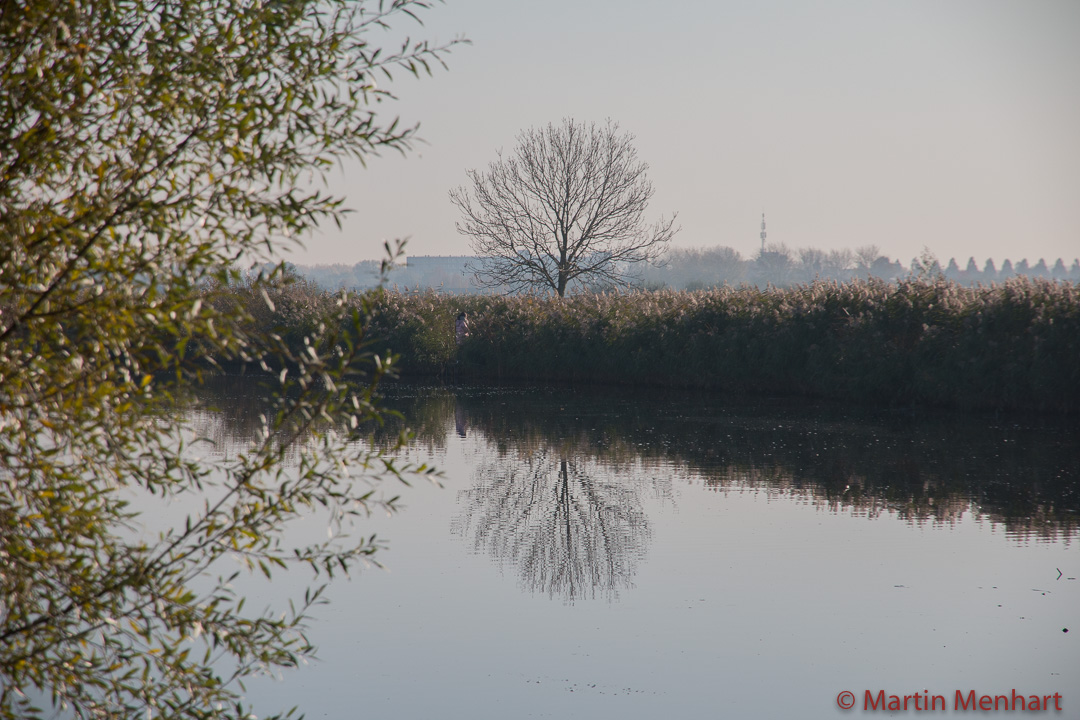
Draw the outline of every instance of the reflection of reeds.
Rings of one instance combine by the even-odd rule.
[[[878,404],[1037,409],[1076,413],[1080,408],[1080,290],[1073,284],[1021,278],[988,287],[964,287],[946,282],[824,282],[784,289],[725,288],[695,292],[647,292],[575,296],[561,300],[542,297],[443,296],[436,293],[386,293],[379,301],[374,331],[402,355],[404,372],[450,374],[457,377],[614,382],[720,388],[729,391],[790,394],[853,399]],[[460,350],[453,341],[454,316],[463,311],[469,314],[470,334]]]
[[[499,462],[511,465],[543,453],[591,463],[607,474],[633,475],[654,474],[657,468],[682,468],[711,488],[722,490],[757,490],[797,497],[822,508],[874,517],[887,512],[914,523],[955,523],[965,514],[987,519],[1021,538],[1073,538],[1080,532],[1080,462],[1073,444],[1078,431],[1073,423],[1039,420],[1000,422],[984,416],[941,416],[881,415],[824,405],[777,404],[757,405],[723,405],[719,397],[670,391],[648,393],[596,389],[508,388],[498,392],[430,389],[420,393],[411,388],[404,394],[416,405],[430,405],[418,415],[428,418],[428,426],[449,432],[455,406],[465,409],[470,428],[486,437]],[[399,390],[390,389],[391,399],[406,416],[413,416],[411,405],[394,399]],[[443,420],[437,420],[434,408],[442,408]]]
[[[1022,515],[994,505],[982,506],[973,498],[956,493],[937,495],[938,483],[926,482],[921,493],[894,493],[879,495],[867,489],[865,479],[851,478],[852,482],[842,490],[813,482],[809,483],[785,471],[742,466],[728,466],[714,469],[704,479],[705,487],[720,491],[759,491],[800,499],[817,508],[833,512],[847,512],[869,518],[890,514],[918,526],[925,523],[955,525],[966,516],[987,520],[1003,526],[1009,534],[1020,539],[1071,540],[1080,532],[1077,512],[1057,512],[1053,506],[1037,502]]]
[[[406,424],[429,451],[438,451],[455,428],[455,418],[466,417],[469,432],[484,435],[496,461],[512,464],[540,454],[568,458],[603,472],[636,476],[655,475],[657,468],[680,468],[717,490],[758,490],[798,497],[823,508],[876,516],[887,511],[912,522],[952,523],[967,513],[983,517],[1021,538],[1074,538],[1080,531],[1080,457],[1074,449],[1078,430],[1073,421],[1014,417],[1006,421],[979,415],[876,413],[831,405],[771,402],[751,404],[704,393],[593,388],[481,387],[452,389],[401,384],[384,386],[387,404],[405,417],[373,430],[377,446],[390,446]],[[235,437],[254,434],[258,428],[259,403],[243,401],[258,394],[235,378],[231,383],[209,387],[205,402],[224,409],[225,431]]]

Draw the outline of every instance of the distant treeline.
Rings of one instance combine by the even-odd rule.
[[[687,292],[665,290],[573,295],[562,300],[543,296],[492,296],[386,291],[373,298],[374,317],[368,332],[375,351],[401,354],[400,369],[407,375],[433,375],[458,379],[556,381],[716,388],[727,392],[839,398],[881,405],[1016,409],[1075,413],[1080,411],[1080,286],[1066,282],[1018,277],[990,286],[967,287],[945,280],[819,282],[782,289],[726,288]],[[246,285],[217,289],[214,303],[238,303],[250,310],[254,333],[277,333],[303,353],[305,340],[342,297],[301,278],[269,291],[272,309],[260,291]],[[455,339],[455,317],[467,312],[469,333],[460,348]],[[353,295],[346,303],[360,303],[363,297]]]
[[[813,248],[792,250],[782,245],[771,245],[748,259],[730,247],[670,250],[659,266],[640,266],[637,270],[637,286],[644,289],[698,290],[716,287],[745,285],[782,287],[822,280],[844,281],[874,278],[895,280],[913,276],[928,279],[940,277],[965,285],[988,284],[1018,276],[1080,282],[1080,260],[1039,260],[1031,265],[1026,259],[1015,262],[1006,259],[999,269],[992,259],[979,264],[973,256],[962,264],[953,258],[943,265],[927,253],[905,265],[882,254],[877,246],[866,246],[851,250],[824,251]],[[389,285],[401,289],[438,289],[448,293],[467,294],[482,292],[474,283],[470,266],[482,261],[466,256],[417,256],[391,271]],[[296,272],[325,289],[365,289],[378,286],[380,265],[379,261],[363,261],[353,265],[296,265]]]

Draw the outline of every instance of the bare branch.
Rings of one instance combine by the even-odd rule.
[[[513,154],[505,159],[502,154],[484,171],[468,170],[471,187],[458,187],[450,191],[450,199],[463,213],[456,229],[471,238],[472,249],[481,259],[475,274],[480,285],[513,289],[548,288],[562,297],[570,286],[626,286],[631,281],[630,268],[636,263],[656,261],[677,231],[675,216],[648,224],[642,218],[655,189],[646,177],[647,165],[638,160],[631,133],[620,133],[617,124],[609,120],[603,125],[579,123],[567,117],[560,125],[522,131]]]

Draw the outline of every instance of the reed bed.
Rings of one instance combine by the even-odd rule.
[[[405,375],[435,375],[462,380],[522,380],[694,387],[730,392],[836,398],[886,405],[1014,409],[1075,413],[1080,409],[1080,288],[1073,284],[1020,277],[989,286],[964,287],[947,281],[885,281],[822,282],[782,289],[726,288],[708,290],[583,294],[560,299],[541,296],[465,296],[423,292],[379,291],[368,333],[379,350],[385,348],[401,355],[399,368]],[[300,339],[318,314],[314,309],[333,305],[335,296],[301,281],[274,291],[275,312],[269,314],[260,296],[250,292],[237,300],[252,305],[261,325]],[[455,318],[460,311],[468,314],[469,334],[460,348],[455,341]]]
[[[725,391],[841,398],[881,404],[1048,410],[1075,413],[1080,407],[1080,287],[1024,277],[985,287],[964,287],[951,282],[897,281],[823,282],[783,289],[727,288],[690,292],[669,291],[579,295],[562,299],[532,296],[447,296],[434,293],[385,293],[376,304],[375,333],[401,355],[403,372],[421,374],[454,373],[457,377],[662,385],[713,388]],[[471,332],[459,349],[454,340],[454,317],[466,311]]]

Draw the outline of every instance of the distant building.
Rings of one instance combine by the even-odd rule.
[[[469,266],[476,263],[478,259],[474,256],[450,256],[419,255],[407,257],[405,265],[397,268],[389,275],[389,282],[393,286],[424,289],[431,288],[453,293],[472,293],[478,291],[473,282],[473,273]]]

